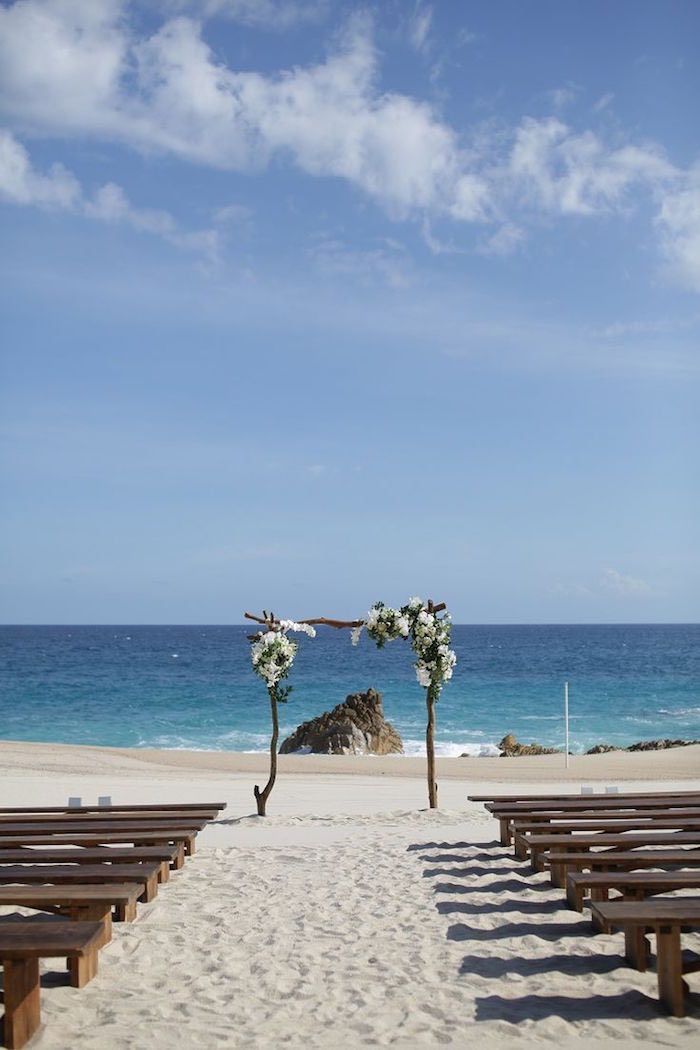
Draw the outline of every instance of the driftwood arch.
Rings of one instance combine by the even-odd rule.
[[[435,707],[441,687],[432,684],[426,687],[427,722],[426,727],[426,759],[429,808],[436,809],[438,805],[438,788],[435,769]],[[272,731],[270,746],[270,770],[267,783],[262,789],[257,785],[253,786],[258,814],[264,816],[266,811],[266,803],[276,780],[277,770],[277,752],[279,737],[279,724],[278,701],[287,697],[279,697],[275,689],[268,687],[271,709]],[[294,621],[298,625],[305,625],[309,627],[327,626],[338,630],[363,628],[366,624],[366,619],[344,620],[326,617],[311,617]],[[281,620],[272,613],[264,610],[261,617],[246,611],[243,617],[264,627],[266,631],[283,632],[292,621]],[[447,610],[446,602],[436,603],[429,599],[422,608],[431,615]],[[261,637],[260,633],[248,636],[250,641],[256,641]]]

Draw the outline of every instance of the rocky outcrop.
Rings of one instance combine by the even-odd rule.
[[[346,700],[331,711],[300,725],[280,746],[280,753],[285,754],[301,750],[322,754],[374,754],[379,755],[404,753],[400,735],[384,717],[381,694],[372,688],[363,693],[349,695]]]
[[[691,740],[663,738],[660,739],[637,742],[627,747],[618,747],[607,744],[598,744],[586,751],[586,755],[592,755],[617,751],[637,752],[654,751],[700,744],[699,740]]]
[[[516,757],[530,755],[537,755],[556,754],[561,753],[559,749],[553,748],[546,748],[535,743],[529,744],[523,744],[519,743],[513,734],[507,734],[500,742],[498,746],[501,753],[499,757]]]
[[[698,740],[670,739],[661,739],[637,742],[625,749],[632,752],[660,750],[678,747],[682,747],[700,743]]]

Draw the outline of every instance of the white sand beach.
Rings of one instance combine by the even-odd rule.
[[[422,759],[284,757],[265,820],[253,817],[252,785],[267,770],[264,754],[156,752],[4,742],[0,747],[3,805],[62,804],[71,794],[90,804],[106,793],[116,802],[226,801],[228,809],[198,838],[198,852],[131,924],[117,924],[112,942],[100,955],[100,974],[80,992],[49,976],[42,992],[43,1027],[33,1044],[39,1050],[196,1047],[213,1048],[457,1047],[550,1044],[578,1048],[614,1046],[698,1046],[700,979],[690,976],[694,997],[686,1019],[669,1018],[658,1010],[655,973],[640,974],[622,963],[622,935],[593,935],[587,916],[568,910],[563,895],[498,843],[496,822],[466,796],[481,791],[579,791],[582,784],[641,790],[700,787],[700,747],[652,753],[573,757],[567,772],[561,756],[510,759],[441,759],[439,765],[441,810],[427,812]],[[687,938],[688,946],[700,950],[700,938]]]

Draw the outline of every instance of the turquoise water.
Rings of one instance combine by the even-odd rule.
[[[0,627],[0,736],[7,739],[99,744],[117,746],[262,751],[268,742],[269,713],[265,688],[249,667],[248,627],[210,626],[58,627]],[[563,681],[570,680],[571,742],[576,751],[602,741],[620,745],[660,736],[700,738],[700,625],[455,626],[452,641],[459,657],[454,679],[446,685],[438,706],[438,751],[443,754],[486,753],[509,731],[520,739],[555,746],[563,744]],[[410,646],[398,641],[378,652],[364,636],[358,648],[351,647],[348,632],[321,630],[314,640],[299,635],[299,652],[291,679],[294,690],[282,714],[283,732],[290,732],[300,722],[339,703],[347,693],[374,686],[384,694],[385,713],[401,732],[408,754],[423,750],[424,694],[415,681]]]

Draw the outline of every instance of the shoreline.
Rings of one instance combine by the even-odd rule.
[[[165,750],[17,741],[0,741],[0,775],[93,775],[106,772],[114,776],[167,776],[188,774],[196,776],[258,774],[266,773],[269,761],[267,752]],[[564,754],[504,758],[436,756],[438,779],[501,783],[520,782],[524,783],[629,780],[700,780],[700,744],[656,751],[636,752],[617,751],[594,755],[569,755],[569,769],[565,769]],[[279,776],[324,776],[333,775],[400,778],[419,778],[425,775],[425,756],[278,755]]]

